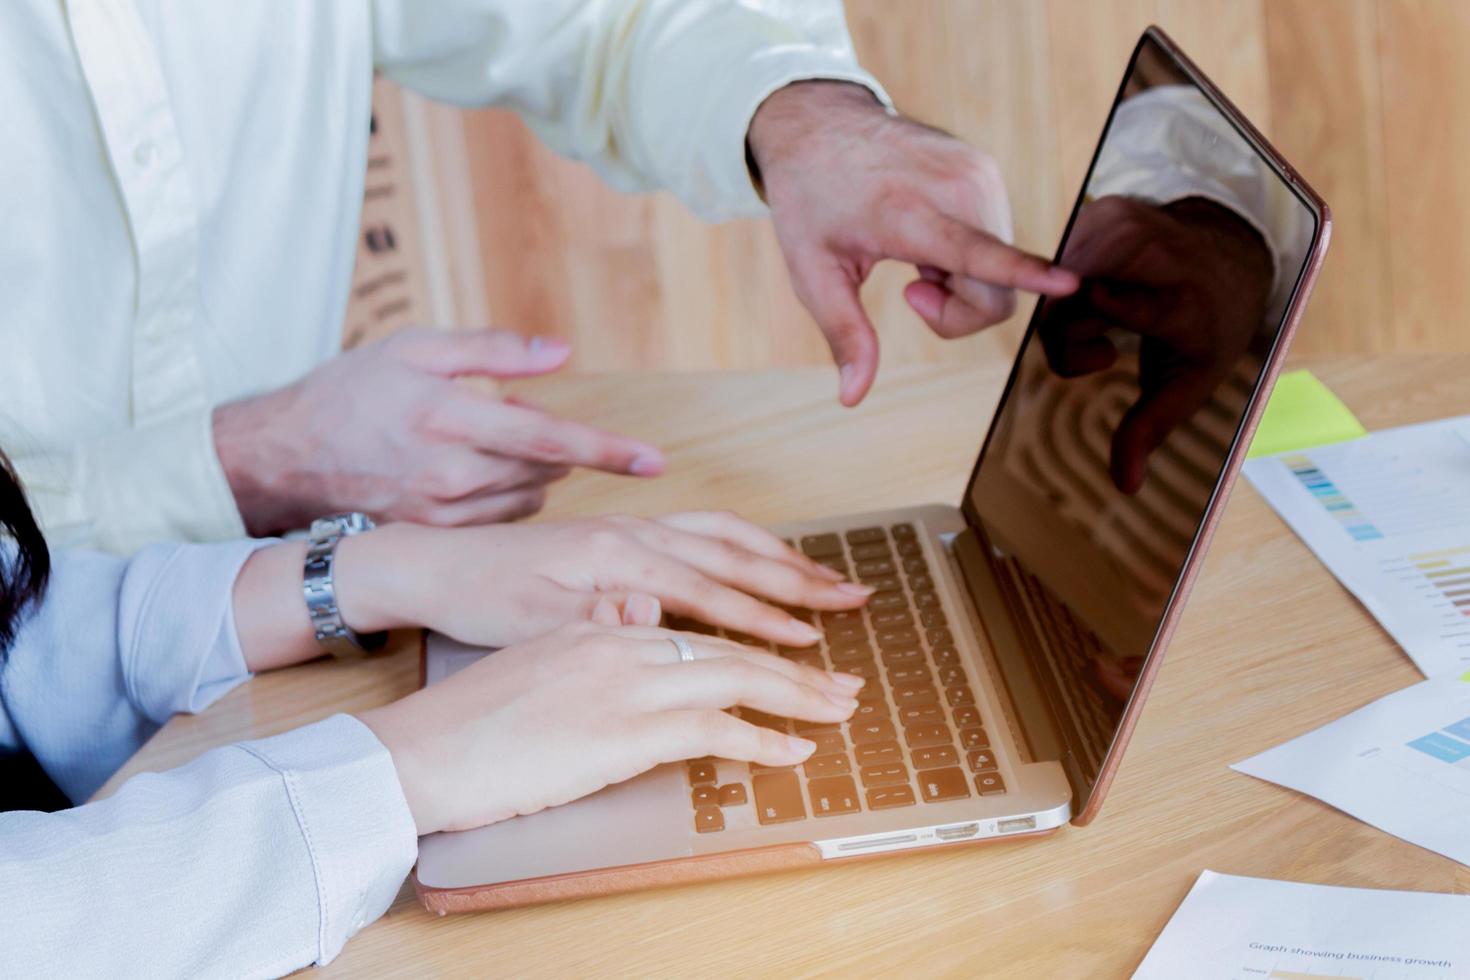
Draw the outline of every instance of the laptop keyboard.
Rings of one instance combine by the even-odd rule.
[[[743,708],[733,712],[750,723],[813,740],[818,748],[801,767],[749,766],[745,780],[717,785],[717,767],[711,759],[687,763],[695,830],[704,833],[724,830],[726,808],[754,804],[756,819],[763,825],[1001,794],[1007,792],[973,690],[963,667],[913,524],[904,524],[806,536],[797,545],[806,555],[877,590],[864,609],[831,613],[792,609],[792,614],[818,626],[824,635],[819,647],[777,647],[753,637],[680,618],[670,619],[671,628],[724,636],[813,667],[854,673],[867,679],[855,715],[844,725],[794,721]]]

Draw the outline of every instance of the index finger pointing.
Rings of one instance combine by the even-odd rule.
[[[1059,296],[1070,294],[1078,288],[1080,281],[1076,274],[1043,258],[1008,244],[991,234],[935,212],[909,216],[899,241],[893,257],[919,265],[932,265],[996,286],[1021,289],[1044,295]]]
[[[655,446],[579,423],[561,419],[539,410],[509,404],[477,392],[455,392],[454,400],[446,410],[456,434],[480,450],[546,464],[580,466],[611,472],[643,476],[659,475],[665,466],[663,454]]]

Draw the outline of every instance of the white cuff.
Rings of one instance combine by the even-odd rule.
[[[340,952],[346,941],[388,909],[416,859],[418,837],[390,755],[371,730],[351,715],[339,714],[323,721],[264,740],[242,743],[240,747],[281,775],[312,862],[318,897],[317,963],[326,964]]]
[[[147,543],[162,540],[210,541],[244,537],[245,528],[214,447],[211,409],[203,409],[97,439],[83,447],[74,476],[77,490],[84,496],[83,513],[88,520],[83,528],[63,530],[62,544],[90,544],[115,553],[130,553]]]
[[[179,712],[199,713],[250,675],[239,644],[233,613],[233,585],[244,563],[254,551],[275,543],[271,540],[245,540],[207,545],[157,545],[143,550],[133,560],[124,579],[118,632],[123,676],[129,699],[141,714],[160,725]]]

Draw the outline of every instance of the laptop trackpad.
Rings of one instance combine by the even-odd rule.
[[[475,830],[434,835],[421,839],[417,877],[424,886],[438,888],[470,887],[691,856],[694,819],[683,765],[664,765],[631,780],[566,805]]]

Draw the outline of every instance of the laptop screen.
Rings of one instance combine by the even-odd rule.
[[[1146,36],[1135,54],[1059,249],[1059,262],[1084,277],[1076,296],[1039,302],[969,487],[964,510],[998,582],[997,592],[1074,758],[1065,761],[1091,790],[1178,584],[1311,252],[1317,229],[1315,211],[1161,46]]]

